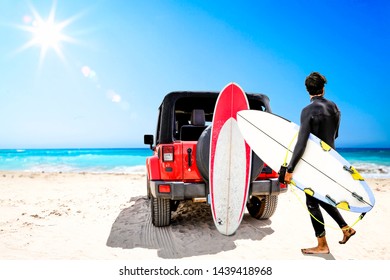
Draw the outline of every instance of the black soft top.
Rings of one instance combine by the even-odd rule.
[[[213,117],[214,109],[219,93],[220,92],[198,91],[175,91],[167,94],[164,98],[159,108],[160,113],[159,120],[160,122],[157,129],[157,141],[161,144],[172,143],[175,139],[174,135],[175,127],[175,122],[187,122],[190,118],[191,114],[194,109],[204,109],[206,122],[211,122]],[[269,99],[265,94],[246,93],[250,108],[251,109],[272,112],[269,103]]]

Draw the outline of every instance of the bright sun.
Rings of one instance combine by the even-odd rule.
[[[48,50],[53,49],[62,60],[64,60],[64,56],[61,47],[61,42],[74,42],[75,40],[68,36],[63,33],[63,29],[71,23],[75,18],[71,18],[60,22],[55,21],[56,4],[54,1],[49,16],[45,21],[39,14],[34,7],[31,7],[31,11],[33,14],[33,18],[29,16],[24,16],[24,23],[29,25],[20,26],[20,28],[31,33],[32,37],[27,43],[22,46],[19,50],[20,51],[36,46],[40,48],[40,61],[39,65],[42,65]]]
[[[33,35],[32,43],[39,45],[44,49],[52,48],[58,51],[59,49],[59,43],[63,40],[64,36],[61,32],[61,26],[57,24],[50,20],[45,21],[35,21],[33,25],[32,31]]]

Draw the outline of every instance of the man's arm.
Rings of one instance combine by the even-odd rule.
[[[301,121],[300,119],[301,124],[298,136],[298,139],[293,152],[293,155],[287,169],[288,173],[292,173],[305,151],[305,150],[310,133],[311,129],[311,118],[307,111],[307,110],[304,109],[301,114]]]

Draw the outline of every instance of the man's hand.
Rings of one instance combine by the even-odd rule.
[[[287,183],[285,184],[290,184],[292,180],[293,174],[294,173],[288,173],[290,172],[286,171],[284,181]]]

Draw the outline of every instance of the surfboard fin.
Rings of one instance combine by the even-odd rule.
[[[352,192],[352,196],[358,200],[363,203],[365,202],[362,196],[358,195],[356,192]]]
[[[354,167],[352,166],[349,167],[345,165],[344,167],[343,165],[343,169],[349,172],[352,176],[354,180],[364,181],[364,179]]]
[[[344,201],[340,202],[335,206],[338,208],[345,210],[350,211],[350,207],[348,202]]]
[[[331,146],[326,143],[323,141],[322,142],[321,140],[320,145],[324,151],[329,152],[331,150]]]
[[[327,200],[328,200],[331,205],[336,206],[337,206],[337,204],[335,200],[331,197],[328,195],[325,196]]]
[[[305,193],[311,196],[314,196],[314,191],[310,188],[305,188],[304,191]]]
[[[364,179],[359,173],[353,166],[349,167],[351,168],[352,171],[353,169],[352,177],[356,180],[364,181]]]

